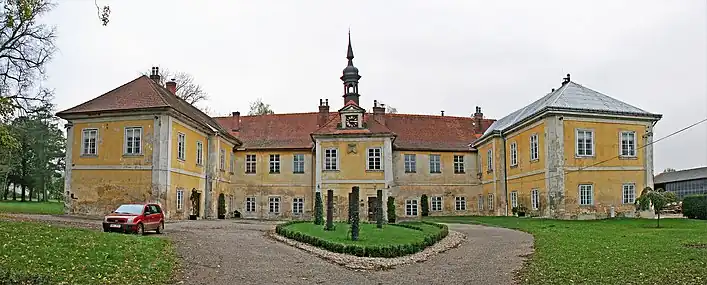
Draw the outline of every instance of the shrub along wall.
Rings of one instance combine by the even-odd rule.
[[[353,255],[361,257],[379,257],[392,258],[411,254],[419,252],[439,241],[448,235],[448,228],[446,225],[428,222],[420,222],[437,227],[440,231],[428,232],[423,240],[416,242],[407,244],[397,245],[373,246],[369,245],[345,244],[334,242],[317,237],[305,234],[288,228],[289,225],[306,222],[312,223],[308,221],[292,221],[276,226],[276,233],[282,236],[301,242],[325,249],[329,251]],[[403,223],[401,224],[390,224],[387,226],[394,226],[403,227],[424,232],[423,228],[410,224]]]
[[[707,195],[691,195],[683,198],[683,202],[682,206],[683,216],[693,219],[700,219],[707,220]]]

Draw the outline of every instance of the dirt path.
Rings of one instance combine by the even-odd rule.
[[[514,271],[522,266],[523,256],[532,253],[533,239],[531,235],[513,230],[472,225],[450,224],[450,229],[467,234],[467,239],[459,247],[433,257],[425,262],[400,266],[389,271],[353,271],[315,257],[303,251],[265,237],[266,231],[274,228],[275,223],[268,223],[220,220],[174,222],[167,224],[165,237],[172,239],[182,260],[181,279],[176,284],[513,284]],[[20,215],[21,219],[43,220],[49,222],[98,229],[100,221],[57,216]]]

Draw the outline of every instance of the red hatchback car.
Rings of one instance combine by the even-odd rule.
[[[121,205],[114,211],[104,217],[103,224],[103,228],[104,232],[110,232],[112,231],[145,234],[145,231],[153,230],[157,232],[158,234],[164,232],[164,216],[161,208],[159,205],[152,203],[148,203],[144,204],[125,204]]]

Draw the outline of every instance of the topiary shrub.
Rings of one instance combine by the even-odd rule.
[[[315,199],[315,217],[314,224],[317,225],[322,225],[323,223],[323,204],[321,192],[316,192]]]
[[[421,202],[421,214],[423,217],[429,215],[429,207],[428,196],[425,194],[424,193],[421,197],[420,204]]]
[[[377,190],[376,209],[375,211],[377,228],[383,228],[383,222],[382,203],[383,203],[382,198],[382,191],[383,190],[379,189]]]
[[[333,190],[329,189],[328,191],[327,189],[327,212],[325,230],[330,231],[334,230],[333,221],[333,209],[334,211],[333,202]]]
[[[218,197],[218,219],[225,219],[226,211],[225,199],[225,195],[222,193],[220,193]]]
[[[353,241],[357,241],[359,237],[360,226],[359,223],[359,204],[358,202],[359,198],[360,190],[358,186],[352,187],[351,199],[354,201],[350,204],[354,207],[350,210],[351,214],[351,238]]]
[[[692,219],[698,219],[707,220],[707,195],[691,195],[683,198],[682,207],[683,216]]]
[[[353,211],[354,203],[355,200],[352,197],[353,193],[349,193],[348,196],[348,214],[347,223],[351,223]]]
[[[387,200],[387,208],[388,222],[391,223],[395,223],[396,219],[395,202],[395,198],[391,196],[389,196]]]

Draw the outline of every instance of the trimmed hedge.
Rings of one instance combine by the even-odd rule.
[[[305,223],[309,221],[292,221],[276,226],[276,233],[287,238],[312,245],[329,251],[353,255],[361,257],[381,257],[390,258],[403,256],[419,252],[439,241],[448,235],[448,226],[424,221],[420,223],[432,225],[440,229],[434,233],[430,233],[425,236],[424,240],[408,244],[398,245],[376,246],[369,246],[345,244],[330,241],[314,236],[312,236],[286,228],[290,225],[298,223]],[[407,228],[424,232],[423,228],[410,224],[403,223],[399,224],[390,224],[390,226],[395,226]]]
[[[0,267],[0,285],[16,285],[25,284],[42,285],[47,284],[47,285],[56,283],[49,276],[45,276],[37,274],[21,273],[8,271],[8,270]]]
[[[707,220],[707,195],[691,195],[683,198],[682,208],[683,216],[693,219],[698,219]]]

